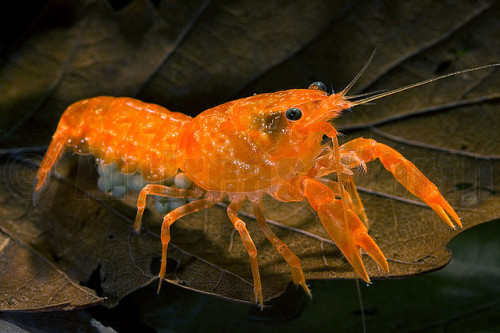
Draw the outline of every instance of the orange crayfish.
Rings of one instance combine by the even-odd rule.
[[[389,272],[389,266],[383,253],[367,232],[368,219],[353,181],[351,169],[358,167],[367,168],[365,164],[378,158],[387,170],[408,190],[427,204],[451,227],[461,226],[460,218],[431,181],[413,164],[392,148],[372,139],[358,138],[339,146],[337,131],[331,123],[343,110],[449,76],[498,65],[490,65],[449,74],[390,91],[356,99],[346,94],[367,67],[368,62],[363,69],[343,91],[329,95],[324,84],[316,82],[307,89],[296,89],[256,95],[228,102],[205,111],[194,118],[130,98],[98,97],[79,101],[68,107],[62,116],[52,141],[37,173],[36,191],[40,191],[53,165],[68,147],[79,154],[93,154],[99,164],[115,163],[119,171],[125,174],[140,172],[147,183],[140,191],[134,228],[139,232],[147,195],[193,199],[166,214],[161,227],[162,256],[159,286],[165,276],[171,224],[185,215],[210,207],[227,198],[229,202],[227,213],[248,252],[253,276],[255,298],[262,308],[263,302],[256,247],[243,221],[237,215],[245,199],[251,201],[257,222],[267,238],[290,266],[293,282],[311,295],[298,257],[269,228],[262,209],[262,197],[267,195],[284,202],[308,200],[327,232],[360,277],[368,282],[369,278],[360,255],[360,247],[372,257],[384,272]],[[193,188],[176,188],[160,183],[181,171],[194,182]],[[336,181],[324,177],[330,174],[336,175]],[[325,134],[330,140],[325,143],[323,139]]]

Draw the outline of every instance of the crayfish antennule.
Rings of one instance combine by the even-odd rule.
[[[352,81],[339,93],[341,96],[345,96],[348,92],[354,85],[359,79],[363,74],[371,62],[374,57],[376,50],[376,48],[375,48],[367,62],[365,63],[363,67],[358,73]]]

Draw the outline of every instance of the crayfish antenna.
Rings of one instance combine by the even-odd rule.
[[[391,95],[407,90],[430,83],[439,80],[453,76],[484,69],[489,68],[496,67],[500,66],[500,63],[497,63],[478,67],[459,71],[442,75],[434,78],[429,79],[415,83],[399,88],[386,92],[381,93],[370,97],[365,98],[355,101],[351,101],[351,107],[354,106],[368,103],[375,100]],[[356,76],[355,81],[359,76],[365,68]],[[351,87],[351,83],[348,87],[349,88]]]

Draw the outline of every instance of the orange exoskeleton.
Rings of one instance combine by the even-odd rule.
[[[267,195],[284,202],[307,200],[316,211],[323,226],[360,277],[368,282],[369,278],[360,255],[360,247],[372,257],[384,272],[389,272],[389,266],[382,251],[368,234],[367,217],[353,181],[351,169],[361,166],[366,169],[366,163],[378,158],[387,170],[408,190],[427,204],[451,227],[461,226],[459,216],[431,182],[410,162],[394,149],[370,139],[361,138],[339,145],[337,131],[331,123],[343,110],[446,77],[500,64],[496,64],[445,75],[387,92],[355,100],[346,94],[369,63],[343,91],[335,94],[327,93],[324,84],[314,83],[307,89],[296,89],[256,95],[228,102],[205,111],[194,118],[130,98],[97,97],[74,103],[64,112],[37,175],[36,192],[41,189],[51,168],[68,146],[78,153],[92,153],[101,164],[115,163],[121,173],[128,174],[139,171],[147,183],[140,191],[134,228],[139,232],[147,195],[193,199],[165,215],[161,229],[162,254],[160,284],[166,274],[167,250],[170,239],[170,226],[182,216],[213,206],[228,197],[227,215],[238,232],[249,255],[254,283],[255,298],[262,308],[263,302],[256,247],[244,223],[237,215],[245,199],[251,200],[257,222],[267,238],[290,266],[293,282],[310,294],[299,259],[269,228],[262,209],[262,197]],[[184,172],[194,182],[194,188],[188,189],[175,188],[158,183],[180,172]],[[336,181],[323,178],[330,174],[336,175]],[[331,139],[324,144],[323,135]]]

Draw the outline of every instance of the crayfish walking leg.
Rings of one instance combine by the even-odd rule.
[[[237,218],[237,213],[240,209],[245,199],[244,195],[234,195],[230,197],[230,204],[227,209],[227,213],[229,217],[235,228],[239,233],[246,250],[248,253],[251,266],[254,283],[254,291],[256,302],[260,304],[261,310],[263,307],[263,301],[262,288],[257,258],[257,250],[253,240],[252,240],[244,222],[238,217]]]
[[[185,198],[194,199],[200,197],[203,193],[205,191],[198,187],[195,188],[195,190],[187,189],[180,189],[167,186],[159,184],[148,184],[143,187],[139,194],[137,202],[137,211],[135,220],[134,225],[134,231],[138,233],[140,232],[142,217],[145,209],[146,203],[146,195],[155,195],[172,198]]]
[[[300,263],[300,259],[289,249],[287,245],[274,234],[268,225],[263,213],[262,208],[262,202],[260,197],[257,201],[253,201],[253,208],[255,217],[259,225],[263,231],[266,237],[271,243],[278,253],[279,252],[281,254],[290,267],[292,274],[292,278],[295,285],[300,285],[311,299],[312,295],[306,283],[303,271]]]
[[[208,192],[205,197],[205,198],[188,203],[170,212],[164,217],[161,229],[162,254],[161,265],[159,276],[160,279],[158,287],[158,292],[160,291],[161,285],[166,273],[167,254],[167,250],[170,239],[170,226],[177,220],[182,217],[187,215],[212,206],[221,201],[223,197],[223,195],[219,193],[214,193]]]

